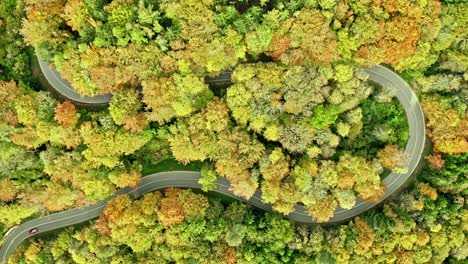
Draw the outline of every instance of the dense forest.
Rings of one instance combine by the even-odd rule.
[[[111,200],[98,220],[25,242],[9,260],[13,263],[429,263],[464,263],[468,257],[468,16],[468,5],[465,1],[301,0],[5,0],[0,2],[0,235],[22,222],[55,212],[90,204],[107,197],[119,188],[137,186],[145,175],[165,170],[201,170],[203,191],[172,189],[147,194],[137,201],[123,195]],[[426,165],[407,189],[396,197],[342,225],[305,226],[283,218],[299,203],[305,205],[313,220],[326,223],[338,207],[351,209],[358,199],[379,202],[386,187],[381,181],[390,171],[405,172],[407,164],[406,143],[410,137],[405,112],[390,89],[368,82],[364,68],[376,64],[388,65],[404,77],[419,98],[425,115],[430,149],[425,158]],[[35,66],[35,55],[47,61],[83,95],[113,94],[109,107],[98,109],[77,106],[42,87]],[[244,204],[208,194],[219,177],[228,178],[233,193],[247,199],[261,189],[263,202],[272,204],[275,213],[263,212]],[[206,76],[214,77],[228,70],[232,72],[231,83],[212,87],[204,81]]]

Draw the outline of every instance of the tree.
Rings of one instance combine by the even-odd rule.
[[[6,202],[7,202],[11,201],[15,199],[17,194],[17,190],[16,187],[11,180],[7,179],[1,179],[0,182],[0,200]]]
[[[459,114],[453,109],[443,109],[443,107],[439,97],[432,96],[427,98],[422,102],[422,106],[428,119],[427,125],[429,129],[429,134],[434,144],[434,149],[440,152],[450,154],[464,153],[468,148],[468,136],[467,132],[468,120],[466,113]]]
[[[321,15],[317,9],[301,9],[294,18],[289,18],[282,22],[278,30],[275,31],[270,46],[270,52],[279,57],[274,58],[280,59],[284,62],[290,64],[325,65],[330,64],[337,59],[336,46],[336,36],[329,27],[330,21]],[[286,46],[290,46],[287,52],[282,52]]]
[[[188,116],[194,112],[204,107],[213,96],[211,91],[202,79],[192,74],[184,75],[175,74],[170,78],[151,79],[143,82],[143,100],[147,107],[151,112],[147,118],[152,121],[157,121],[162,124],[169,121],[174,117],[181,117]]]
[[[212,159],[215,165],[216,171],[220,176],[226,177],[230,180],[233,191],[246,197],[251,197],[257,188],[258,184],[254,178],[250,174],[249,170],[260,158],[264,150],[263,146],[255,137],[251,135],[244,129],[240,127],[229,127],[229,110],[225,102],[216,98],[208,104],[206,109],[201,112],[196,114],[189,118],[180,120],[174,125],[170,129],[173,135],[169,140],[171,144],[171,149],[175,158],[179,161],[186,163],[190,161]]]
[[[212,165],[204,164],[202,168],[201,169],[201,177],[199,181],[198,181],[202,186],[202,190],[205,191],[210,191],[215,189],[216,187],[217,179],[217,175],[215,170],[213,166]]]
[[[42,207],[52,212],[61,211],[65,209],[73,208],[74,206],[83,204],[82,203],[91,202],[86,199],[82,192],[76,189],[72,189],[69,185],[56,181],[51,181],[44,190],[37,190],[27,191],[21,194],[21,203],[32,208],[40,208]]]
[[[378,201],[383,194],[385,188],[380,179],[381,168],[378,164],[367,161],[363,158],[359,157],[355,157],[348,155],[344,155],[340,157],[337,168],[339,179],[345,179],[349,182],[348,178],[352,177],[352,181],[355,185],[353,188],[356,192],[360,198],[370,201]],[[346,186],[347,184],[340,183],[343,185],[341,186]]]
[[[2,48],[0,52],[0,63],[1,67],[0,74],[0,80],[19,80],[24,79],[31,75],[31,71],[29,68],[29,56],[26,50],[26,43],[24,43],[20,30],[22,26],[22,22],[25,17],[24,1],[2,1],[0,4],[0,34],[2,37],[0,40],[0,45]]]
[[[460,91],[463,87],[467,85],[465,79],[464,81],[462,76],[450,74],[435,74],[437,75],[432,75],[425,77],[421,77],[417,78],[415,83],[418,90],[424,93],[431,93],[436,92],[447,93]]]
[[[237,67],[232,76],[234,84],[227,91],[227,102],[234,118],[240,125],[246,126],[255,132],[263,135],[267,140],[280,142],[285,149],[295,153],[303,153],[315,145],[323,146],[324,150],[323,154],[331,156],[340,139],[328,129],[333,127],[340,114],[354,109],[361,100],[365,99],[370,95],[372,88],[364,82],[368,76],[364,72],[350,67],[317,67],[291,66],[286,70],[276,64],[266,63],[253,65],[244,65]],[[341,99],[336,101],[337,93]],[[328,100],[332,105],[326,104]]]
[[[82,32],[80,31],[88,25],[88,21],[90,18],[90,14],[86,2],[81,0],[73,0],[71,1],[67,1],[64,7],[64,12],[62,18],[67,21],[67,25],[71,27],[75,31]]]
[[[65,1],[61,0],[55,0],[51,1],[45,0],[40,0],[38,1],[26,1],[27,10],[26,14],[27,18],[23,23],[21,31],[22,35],[24,36],[27,43],[36,47],[42,47],[40,52],[44,52],[44,47],[51,48],[58,48],[58,46],[69,40],[72,35],[66,30],[60,28],[60,25],[63,21],[61,17],[63,13],[63,9],[65,5]]]
[[[115,128],[109,129],[101,128],[90,122],[86,122],[80,128],[80,133],[87,148],[82,153],[85,158],[90,162],[92,167],[98,167],[102,165],[113,168],[120,164],[120,157],[124,155],[128,155],[133,153],[151,140],[153,134],[151,131],[147,130],[135,133],[128,132],[124,130]]]
[[[437,187],[440,191],[444,192],[455,193],[465,193],[466,187],[468,183],[464,177],[466,170],[463,165],[468,159],[468,154],[464,153],[465,154],[447,155],[441,155],[440,158],[443,163],[444,167],[428,168],[424,169],[419,176],[420,179],[431,184],[433,186]]]
[[[57,105],[55,109],[55,116],[54,118],[59,124],[65,128],[69,127],[74,128],[78,122],[80,115],[76,110],[75,106],[69,101],[65,101],[64,103],[60,104]]]
[[[139,185],[142,179],[141,167],[139,168],[132,169],[128,171],[124,170],[117,170],[110,173],[109,178],[117,187],[122,188],[123,188],[128,186],[134,189]]]
[[[404,150],[398,148],[397,146],[393,145],[387,145],[382,150],[378,152],[378,157],[381,162],[383,167],[399,173],[404,173],[407,171],[408,155]]]
[[[135,90],[131,89],[121,89],[112,95],[112,99],[109,105],[109,113],[112,118],[116,124],[120,125],[124,125],[124,129],[134,132],[138,132],[143,130],[147,125],[147,120],[145,115],[140,112],[142,105],[139,92]]]
[[[25,219],[32,216],[33,214],[37,212],[37,208],[15,204],[13,205],[3,205],[0,209],[0,223],[8,227],[11,227],[19,224]]]

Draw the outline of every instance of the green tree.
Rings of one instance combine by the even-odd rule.
[[[150,141],[154,134],[149,130],[133,133],[117,128],[107,129],[97,126],[88,121],[80,127],[80,134],[83,139],[83,143],[87,148],[82,153],[85,158],[91,163],[93,167],[98,167],[102,165],[112,168],[116,167],[119,164],[121,164],[120,158],[125,155],[133,154],[137,150]]]

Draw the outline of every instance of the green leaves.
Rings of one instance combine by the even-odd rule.
[[[216,186],[217,180],[217,175],[213,166],[205,164],[204,165],[201,170],[201,177],[199,181],[198,181],[202,186],[202,190],[206,192],[209,191],[214,190]]]
[[[339,116],[340,112],[339,108],[333,105],[328,106],[320,105],[313,109],[313,116],[309,121],[311,126],[316,129],[324,129],[329,127],[335,123]]]
[[[240,246],[242,243],[242,241],[245,236],[246,230],[247,230],[246,226],[239,224],[234,224],[232,227],[227,230],[225,239],[228,245],[231,246]]]
[[[446,192],[455,193],[460,193],[464,194],[468,193],[468,179],[465,177],[468,172],[468,168],[465,166],[468,162],[468,154],[464,154],[452,155],[444,155],[443,158],[445,164],[442,169],[438,170],[434,170],[429,168],[425,168],[422,173],[418,176],[422,181],[428,182],[432,185]]]
[[[148,130],[136,133],[127,132],[121,129],[106,129],[93,125],[90,123],[86,123],[80,127],[80,133],[83,139],[83,142],[88,148],[81,153],[90,161],[93,167],[98,167],[102,165],[113,168],[120,164],[120,157],[124,155],[128,155],[133,153],[149,141],[150,141],[153,136],[152,132]]]

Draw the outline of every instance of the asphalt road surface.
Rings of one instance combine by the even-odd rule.
[[[73,89],[70,83],[62,78],[62,77],[54,68],[50,68],[49,64],[43,60],[38,59],[40,68],[45,78],[49,83],[54,90],[62,96],[73,102],[80,104],[89,105],[104,105],[109,103],[112,97],[110,94],[106,95],[100,95],[92,97],[80,95],[77,91]]]
[[[7,258],[25,239],[68,226],[85,222],[99,216],[105,207],[108,200],[122,194],[128,194],[133,198],[137,198],[148,192],[163,189],[169,187],[176,187],[200,189],[201,185],[197,183],[200,177],[200,172],[164,172],[145,176],[139,186],[134,190],[127,188],[121,189],[106,199],[89,206],[68,210],[25,222],[10,232],[0,249],[0,263],[6,262]],[[425,124],[423,112],[416,96],[406,82],[398,75],[384,66],[374,66],[366,69],[370,80],[394,90],[397,98],[404,107],[408,120],[410,136],[405,150],[409,155],[407,173],[402,174],[392,173],[382,181],[387,187],[381,202],[401,188],[418,166],[422,159],[425,145]],[[271,205],[261,202],[261,192],[257,191],[248,201],[236,196],[228,190],[230,185],[226,179],[220,178],[217,183],[217,188],[213,191],[245,202],[265,211],[272,211]],[[336,223],[344,221],[364,212],[378,204],[361,200],[358,200],[355,206],[350,209],[338,208],[328,223]],[[303,206],[297,204],[295,211],[284,217],[304,224],[315,224]],[[57,77],[58,81],[51,82],[55,89],[67,97],[74,93],[69,91],[71,88],[68,83]],[[105,96],[100,98],[88,97],[69,97],[74,101],[81,100],[80,102],[86,104],[102,103],[106,100],[110,100],[110,97]],[[48,81],[56,73],[48,67],[41,67]],[[228,81],[229,73],[222,75],[222,81]],[[36,234],[30,234],[29,231],[36,228]],[[222,82],[216,79],[212,82]]]

